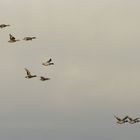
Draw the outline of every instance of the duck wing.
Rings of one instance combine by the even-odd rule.
[[[126,116],[121,120],[125,121],[128,117],[129,116]]]
[[[128,118],[131,122],[132,121],[134,120],[132,118],[128,116]]]
[[[50,63],[52,61],[51,57],[47,62],[48,63]]]
[[[118,121],[121,121],[122,119],[118,117],[114,116]]]
[[[134,121],[140,120],[139,119],[139,118],[135,118]]]
[[[11,40],[15,40],[15,37],[10,34],[9,33],[10,39]]]
[[[25,68],[25,72],[26,70],[27,75],[31,76],[31,74],[29,70]]]

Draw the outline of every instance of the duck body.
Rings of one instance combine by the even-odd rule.
[[[40,80],[43,81],[50,80],[50,78],[46,78],[42,76],[40,76]]]
[[[117,121],[118,124],[123,124],[129,121],[125,120],[125,121],[120,120],[122,121]]]
[[[46,66],[53,65],[55,64],[53,63],[42,63],[42,65]]]
[[[42,63],[42,65],[46,66],[50,65],[47,63]]]
[[[37,38],[35,37],[26,37],[22,40],[29,41]]]
[[[25,78],[29,79],[35,77],[37,77],[37,75],[27,75],[29,76],[25,76]]]
[[[53,65],[55,64],[53,63],[42,63],[42,65],[46,66]]]

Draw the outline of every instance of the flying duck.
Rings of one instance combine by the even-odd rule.
[[[0,28],[3,28],[9,26],[11,25],[1,24],[0,23]]]
[[[122,119],[118,117],[117,118],[114,114],[114,116],[117,120],[118,125],[119,124],[122,124],[128,122],[128,119],[127,121],[128,116],[127,116]]]
[[[28,41],[34,39],[36,39],[36,37],[26,37],[22,40]]]
[[[139,118],[132,119],[132,118],[128,116],[129,121],[127,121],[131,124],[135,124],[134,123],[140,122]]]
[[[42,76],[40,76],[40,79],[41,81],[50,80],[50,78],[46,78]]]
[[[19,40],[18,40],[13,36],[10,34],[9,33],[10,40],[8,42],[12,43],[17,41],[21,41]]]
[[[31,78],[36,77],[38,76],[36,75],[32,75],[30,71],[29,70],[25,68],[25,70],[27,74],[28,75],[24,77],[29,79]]]
[[[45,66],[54,65],[54,63],[51,63],[52,59],[50,58],[49,60],[44,63],[41,64]]]

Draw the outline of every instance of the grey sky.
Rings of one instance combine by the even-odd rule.
[[[140,42],[139,38],[140,32],[140,24],[139,11],[140,1],[136,0],[74,0],[69,1],[67,0],[26,0],[22,1],[16,0],[0,0],[0,23],[10,24],[11,26],[0,30],[0,62],[1,66],[0,73],[0,91],[1,95],[0,102],[0,139],[3,140],[133,140],[139,140],[140,135],[139,132],[140,124],[132,125],[127,124],[123,125],[117,125],[113,116],[114,114],[121,117],[128,115],[135,117],[140,117],[139,107],[140,89],[140,54]],[[24,70],[25,66],[35,74],[50,77],[50,81],[41,82],[36,78],[28,80],[24,78],[26,74]],[[30,42],[21,41],[11,44],[7,42],[9,38],[8,33],[12,34],[20,40],[26,36],[35,36],[38,38]],[[55,65],[48,67],[44,67],[40,64],[50,58],[52,58]]]

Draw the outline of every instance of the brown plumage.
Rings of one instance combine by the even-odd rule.
[[[35,37],[26,37],[22,40],[29,41],[37,38]]]
[[[140,122],[139,118],[132,119],[132,118],[128,116],[128,120],[130,121],[127,121],[131,124],[133,124],[139,122]]]
[[[29,79],[31,78],[36,77],[38,76],[36,75],[32,75],[30,71],[26,68],[25,69],[25,70],[27,74],[28,75],[24,77]]]
[[[117,120],[118,125],[119,124],[123,124],[129,121],[126,119],[129,117],[127,116],[122,119],[118,117],[117,118],[114,114],[114,116]]]
[[[40,80],[43,81],[50,80],[50,78],[46,78],[42,76],[40,76]]]
[[[13,35],[9,34],[10,39],[11,40],[7,41],[11,43],[16,42],[21,40],[16,39]]]
[[[54,65],[54,63],[51,63],[52,59],[50,58],[49,60],[41,64],[45,66]]]
[[[3,28],[9,26],[11,25],[1,24],[0,23],[0,28]]]

